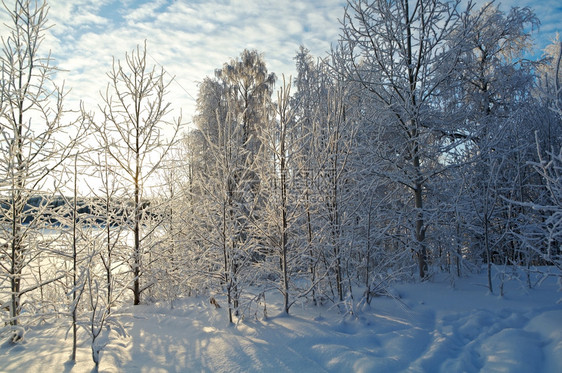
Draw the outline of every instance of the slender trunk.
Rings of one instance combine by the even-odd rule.
[[[134,282],[133,286],[134,298],[134,305],[140,304],[140,278],[141,256],[142,255],[140,245],[140,216],[139,195],[138,186],[135,186],[135,204],[134,211],[135,209],[134,226],[134,247],[133,270]]]
[[[73,280],[72,323],[73,341],[72,352],[70,360],[74,363],[76,360],[77,338],[77,310],[78,306],[77,301],[78,297],[77,288],[77,273],[78,269],[77,262],[78,258],[77,251],[77,200],[78,197],[77,192],[77,156],[76,154],[74,165],[74,195],[72,219],[72,224],[73,230],[72,234],[73,242],[72,240],[73,254]]]
[[[335,265],[336,279],[336,288],[338,296],[339,301],[342,302],[343,300],[343,282],[342,269],[339,244],[338,240],[339,234],[339,228],[335,223],[332,228],[332,239],[333,251],[335,259],[336,267]],[[337,215],[337,210],[334,218],[336,222],[338,220]]]
[[[367,251],[365,271],[365,284],[366,288],[365,295],[367,304],[370,304],[371,300],[370,277],[370,271],[371,249],[371,236],[372,214],[372,207],[373,197],[372,194],[369,203],[368,219],[367,226],[367,238],[366,236],[367,244],[366,251]]]
[[[281,154],[280,161],[281,183],[281,204],[282,202],[281,211],[282,214],[281,239],[282,267],[283,275],[283,287],[284,311],[287,315],[289,312],[289,285],[288,274],[287,251],[287,230],[288,226],[287,217],[287,195],[285,153],[285,146],[284,148],[285,137],[283,132],[283,136],[281,140],[281,148],[280,150]]]
[[[142,109],[142,101],[143,95],[135,96],[134,102],[135,104],[135,139],[134,154],[135,158],[134,163],[135,167],[134,174],[134,232],[134,268],[133,272],[134,280],[133,288],[134,296],[134,305],[140,304],[141,300],[141,291],[140,282],[142,259],[142,251],[140,242],[141,204],[140,196],[141,192],[141,171],[142,131],[144,130],[141,117]],[[139,93],[139,87],[135,87],[135,92]],[[137,82],[135,78],[135,85]]]
[[[22,253],[20,239],[20,228],[14,219],[12,227],[13,236],[11,246],[11,260],[10,277],[11,293],[10,316],[10,324],[14,326],[18,326],[18,318],[20,310],[20,298],[21,276],[21,257]]]
[[[224,283],[227,289],[227,299],[229,315],[229,323],[233,324],[232,311],[232,307],[231,288],[230,277],[228,271],[228,252],[226,230],[227,215],[226,208],[226,203],[223,203],[223,218],[222,235],[224,267]]]
[[[492,258],[489,240],[489,224],[488,211],[485,211],[484,218],[484,228],[485,242],[485,246],[487,261],[487,276],[489,292],[493,294],[492,279],[491,271],[492,267]]]
[[[425,281],[427,274],[427,251],[425,243],[425,232],[423,210],[423,183],[421,165],[420,152],[419,129],[417,119],[409,119],[411,141],[413,142],[412,150],[413,164],[415,174],[414,189],[414,205],[416,212],[415,233],[415,237],[417,245],[417,253],[420,279]],[[404,20],[406,27],[407,56],[409,91],[409,103],[413,109],[417,107],[417,83],[416,72],[414,62],[414,50],[412,44],[412,21],[410,18],[409,5],[409,1],[403,1],[405,9],[404,16]],[[423,48],[423,40],[420,40],[419,54]]]
[[[312,219],[310,211],[310,205],[309,194],[308,187],[305,194],[306,204],[307,226],[307,232],[309,252],[310,257],[309,264],[309,268],[311,276],[311,283],[313,287],[311,292],[314,306],[318,305],[317,304],[316,293],[316,286],[314,285],[316,280],[316,268],[313,250],[312,241],[313,234],[312,229]]]
[[[24,168],[22,144],[23,116],[23,101],[18,102],[18,123],[16,124],[15,135],[16,137],[12,143],[13,149],[13,157],[16,163],[14,170],[15,172],[12,189],[12,224],[11,229],[12,233],[11,248],[11,269],[10,273],[11,297],[11,304],[10,308],[11,314],[10,324],[14,326],[18,326],[18,318],[20,313],[21,295],[21,280],[23,261],[23,241],[21,225],[24,219],[23,214],[24,206],[27,201],[23,195],[25,184],[23,178]],[[20,87],[22,87],[21,78],[20,73]],[[14,339],[19,339],[15,334]]]
[[[419,275],[422,280],[426,279],[428,269],[427,260],[427,251],[425,243],[425,232],[423,210],[423,186],[420,180],[420,175],[415,184],[414,193],[414,197],[416,213],[415,236],[418,246],[417,251],[419,267]],[[414,166],[419,176],[420,170],[420,158],[416,155],[414,158]]]
[[[110,211],[109,198],[106,201],[106,217],[107,215],[106,224],[106,239],[107,257],[107,261],[105,264],[107,287],[107,301],[108,313],[112,312],[111,311],[112,297],[112,275],[111,271],[112,261],[111,231],[111,222],[109,218]]]
[[[337,292],[339,301],[343,301],[343,281],[341,261],[341,256],[339,244],[339,218],[337,200],[337,185],[333,185],[333,191],[332,199],[330,215],[331,223],[331,236],[332,240],[333,252],[335,263],[336,287]]]
[[[340,216],[338,199],[339,199],[338,177],[339,155],[340,129],[340,118],[337,118],[336,127],[334,133],[336,138],[331,139],[333,148],[332,151],[331,180],[332,184],[331,197],[331,210],[332,240],[334,256],[336,264],[336,287],[339,301],[342,302],[344,297],[343,286],[343,273],[341,261],[340,238]],[[339,108],[342,109],[343,121],[345,121],[345,112],[343,108]]]
[[[141,300],[140,278],[141,274],[142,252],[140,242],[141,205],[140,196],[140,145],[138,142],[140,138],[139,127],[137,125],[137,141],[135,170],[134,187],[134,232],[134,266],[133,270],[134,282],[133,286],[134,298],[134,305],[140,304]]]
[[[109,314],[111,312],[112,298],[112,251],[111,228],[112,221],[111,202],[111,197],[109,180],[110,174],[108,164],[108,155],[106,150],[105,155],[105,168],[104,168],[106,188],[105,193],[105,208],[106,224],[105,228],[106,240],[107,260],[103,260],[106,272],[107,300],[107,309]]]
[[[456,267],[457,277],[461,277],[461,268],[460,264],[461,256],[461,252],[460,233],[460,225],[457,220],[456,229],[457,244],[456,261]]]

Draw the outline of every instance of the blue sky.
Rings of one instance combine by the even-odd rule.
[[[107,83],[106,74],[111,67],[112,57],[123,59],[125,54],[146,40],[151,63],[162,65],[171,76],[175,76],[176,82],[171,85],[169,99],[177,109],[183,108],[185,120],[191,120],[197,89],[197,83],[231,58],[237,57],[244,48],[252,48],[263,52],[269,69],[280,77],[282,73],[294,74],[294,56],[301,43],[317,56],[324,56],[338,37],[340,26],[338,20],[342,16],[345,0],[110,0],[51,0],[49,17],[54,26],[48,33],[44,46],[51,49],[59,67],[65,70],[58,78],[64,79],[73,92],[67,98],[71,101],[83,100],[93,110],[99,102],[99,91],[104,89]],[[561,32],[562,6],[559,0],[505,0],[500,3],[503,11],[512,6],[529,6],[535,10],[542,23],[540,32],[535,35],[540,48],[544,48],[557,32]],[[5,22],[5,14],[0,19]]]

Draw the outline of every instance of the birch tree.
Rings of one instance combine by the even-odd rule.
[[[217,69],[215,75],[218,80],[223,82],[236,120],[241,122],[242,130],[242,143],[252,157],[259,151],[259,133],[267,121],[269,113],[263,110],[271,100],[276,75],[268,72],[263,56],[255,50],[249,50],[245,49],[238,59],[233,59],[224,65],[222,69]]]
[[[239,311],[241,293],[247,282],[243,275],[249,272],[248,263],[251,257],[252,246],[247,217],[253,209],[253,198],[248,199],[247,180],[251,177],[249,169],[245,165],[244,160],[248,158],[248,153],[241,144],[243,130],[238,121],[230,119],[233,111],[227,111],[231,113],[224,118],[225,122],[218,127],[212,140],[203,133],[207,153],[207,160],[194,170],[194,218],[191,225],[194,229],[201,252],[196,263],[202,277],[213,279],[222,287],[227,298],[229,320],[231,324]],[[216,289],[217,283],[210,283]]]
[[[71,287],[65,292],[70,295],[70,303],[69,310],[72,320],[72,350],[70,360],[73,364],[76,360],[78,320],[79,314],[79,306],[84,287],[84,276],[83,263],[85,255],[83,253],[83,241],[84,239],[82,227],[83,221],[79,216],[78,166],[79,153],[73,155],[73,164],[66,172],[69,176],[72,194],[72,198],[65,197],[61,189],[57,192],[61,194],[63,204],[60,208],[58,222],[68,228],[66,234],[61,241],[69,247],[67,256],[71,264],[70,275],[71,279],[70,283]]]
[[[1,195],[0,214],[1,224],[0,269],[2,282],[1,307],[9,309],[9,318],[4,321],[12,326],[12,341],[23,339],[23,329],[18,328],[23,305],[23,296],[63,276],[58,273],[47,279],[43,278],[37,283],[33,283],[33,266],[40,265],[38,257],[40,250],[31,243],[48,245],[48,240],[36,239],[44,223],[44,217],[53,188],[47,189],[47,185],[56,184],[56,171],[72,150],[75,143],[65,130],[73,123],[63,124],[63,101],[66,91],[54,83],[53,78],[56,71],[49,54],[42,51],[41,45],[48,26],[48,5],[44,2],[17,0],[10,6],[3,4],[10,20],[8,37],[2,39],[0,103],[0,125],[2,129],[2,138],[0,148]],[[38,198],[41,202],[35,205],[30,204],[31,198]]]
[[[283,84],[277,92],[277,101],[274,107],[275,115],[265,127],[260,137],[263,145],[257,173],[260,180],[260,209],[258,213],[259,218],[252,222],[257,236],[263,239],[264,252],[268,253],[262,262],[260,270],[264,273],[263,277],[272,279],[271,284],[281,292],[283,299],[283,311],[288,314],[291,306],[298,300],[314,290],[316,284],[309,278],[307,258],[311,259],[309,240],[303,240],[306,230],[301,220],[308,211],[311,220],[311,210],[302,209],[308,198],[307,192],[301,193],[301,177],[306,174],[305,163],[301,162],[308,136],[299,131],[299,124],[295,116],[296,112],[295,107],[291,106],[291,84],[283,77]],[[305,280],[306,286],[298,285]]]
[[[146,44],[143,48],[138,47],[129,54],[126,54],[124,62],[114,60],[112,70],[108,73],[109,83],[103,98],[105,105],[102,109],[103,123],[97,126],[112,161],[116,163],[121,176],[127,180],[131,194],[131,207],[132,215],[129,219],[133,239],[131,257],[129,264],[132,272],[133,305],[138,305],[141,301],[141,295],[150,285],[141,281],[146,271],[143,261],[149,249],[147,243],[154,227],[145,228],[144,224],[147,220],[146,206],[145,202],[147,184],[159,166],[174,140],[181,125],[181,118],[170,118],[171,104],[165,101],[165,96],[169,83],[164,82],[164,69],[157,70],[155,66],[150,67],[147,62]]]
[[[95,253],[98,257],[105,275],[104,287],[106,297],[105,301],[109,313],[123,292],[126,281],[120,268],[127,264],[126,253],[127,244],[126,239],[127,233],[125,217],[126,204],[124,200],[124,190],[126,186],[115,171],[117,167],[110,159],[107,148],[90,149],[86,163],[89,165],[88,175],[97,181],[97,184],[88,183],[90,205],[91,225],[97,229],[92,230],[91,240],[100,248]]]
[[[426,186],[436,170],[432,168],[436,165],[440,155],[438,141],[440,136],[449,135],[448,129],[441,126],[433,99],[445,90],[445,75],[440,72],[452,70],[460,52],[457,44],[451,42],[455,32],[463,25],[459,7],[460,1],[382,1],[353,0],[348,2],[342,24],[341,40],[335,57],[343,60],[341,65],[345,67],[344,75],[352,81],[360,83],[389,114],[387,123],[381,123],[381,127],[391,127],[397,137],[392,161],[387,165],[385,174],[395,182],[407,188],[411,194],[412,234],[414,241],[413,249],[418,259],[419,275],[422,280],[428,275],[426,234],[427,230],[426,209],[424,205]]]
[[[316,157],[317,152],[316,131],[318,123],[316,119],[326,93],[327,75],[325,70],[326,65],[322,60],[315,61],[309,50],[301,46],[295,58],[297,75],[294,81],[296,91],[291,100],[291,104],[295,119],[296,125],[290,137],[298,150],[295,154],[295,158],[297,181],[294,192],[301,195],[302,227],[306,241],[301,243],[307,250],[303,254],[308,260],[307,264],[311,286],[310,293],[313,302],[316,306],[322,297],[318,292],[323,273],[320,269],[321,256],[320,252],[323,245],[323,236],[321,226],[317,219],[317,214],[320,208],[316,192],[318,172],[318,163]]]
[[[364,169],[370,158],[362,165],[359,159],[367,154],[367,147],[358,149],[359,141],[355,138],[361,122],[360,113],[365,109],[356,90],[356,84],[342,80],[340,75],[334,73],[335,63],[330,67],[325,59],[314,62],[306,49],[301,48],[296,58],[298,74],[295,83],[298,89],[292,101],[295,121],[287,137],[290,141],[289,153],[291,157],[290,174],[297,213],[293,213],[293,219],[300,221],[302,234],[308,240],[293,245],[307,247],[307,252],[301,254],[308,258],[311,289],[304,289],[300,295],[310,292],[315,303],[318,294],[339,304],[351,294],[350,282],[355,273],[360,242],[364,242],[357,228],[359,207],[365,197],[365,184],[360,184],[358,169]],[[296,264],[297,269],[304,264]]]
[[[562,137],[558,137],[558,143],[546,149],[541,148],[541,140],[537,131],[535,138],[538,157],[538,161],[530,163],[545,182],[545,189],[549,199],[542,203],[533,203],[532,207],[542,212],[543,216],[539,234],[540,238],[539,244],[535,246],[535,251],[546,263],[555,265],[558,269],[562,269],[562,251],[559,246],[562,241],[562,220],[562,144],[561,146]],[[541,71],[542,86],[543,90],[541,93],[558,119],[559,132],[562,128],[562,43],[557,36],[551,45],[547,48],[547,52],[550,56],[549,64]],[[562,278],[559,274],[559,284],[562,289]]]
[[[526,140],[532,135],[529,120],[524,119],[528,114],[532,79],[531,66],[523,61],[524,54],[530,47],[531,30],[538,26],[538,20],[529,8],[512,8],[505,14],[494,3],[487,3],[481,9],[472,11],[468,18],[468,33],[461,36],[467,46],[459,59],[458,79],[461,83],[463,105],[468,125],[465,130],[472,140],[465,145],[470,164],[463,168],[465,174],[464,179],[470,184],[464,189],[474,209],[464,217],[474,216],[475,220],[470,228],[473,232],[474,245],[482,247],[487,265],[489,291],[493,292],[491,270],[493,261],[514,264],[516,252],[520,252],[518,243],[510,246],[509,232],[518,230],[515,226],[516,216],[523,213],[521,205],[515,206],[510,201],[523,201],[528,188],[525,184],[531,170],[524,164],[530,155],[531,143]]]
[[[191,135],[191,139],[198,139],[201,151],[192,162],[192,204],[201,218],[196,222],[198,237],[210,260],[206,268],[212,271],[221,270],[219,277],[228,299],[230,321],[239,313],[240,299],[243,286],[249,282],[246,276],[256,275],[250,269],[249,265],[259,244],[259,239],[251,229],[251,223],[256,217],[260,180],[256,171],[257,158],[262,146],[260,135],[268,123],[271,112],[271,94],[276,76],[268,72],[262,55],[255,51],[244,50],[238,59],[233,59],[215,71],[215,78],[207,78],[201,83],[197,104],[197,115],[193,118],[198,130]]]

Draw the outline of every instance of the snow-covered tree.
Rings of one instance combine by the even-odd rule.
[[[483,254],[488,270],[488,291],[493,292],[491,272],[492,262],[503,263],[516,261],[518,244],[510,245],[509,232],[516,229],[517,216],[521,213],[510,201],[520,201],[526,197],[529,171],[525,160],[530,154],[531,144],[528,140],[530,133],[530,123],[527,119],[532,80],[531,66],[524,63],[524,54],[530,47],[530,31],[539,24],[534,14],[529,8],[513,8],[506,14],[492,3],[487,3],[481,9],[471,11],[466,22],[470,26],[457,36],[463,40],[465,47],[451,79],[460,82],[458,95],[451,95],[451,100],[461,100],[466,126],[461,130],[470,140],[464,147],[466,164],[461,169],[465,182],[464,196],[469,199],[472,208],[466,211],[463,218],[466,223],[465,228],[472,232],[471,249]]]
[[[291,146],[289,153],[291,157],[290,175],[298,213],[293,213],[300,225],[301,237],[306,237],[306,241],[297,242],[293,245],[307,248],[299,254],[308,260],[310,288],[302,291],[311,293],[314,304],[321,297],[330,299],[339,304],[350,294],[349,281],[356,273],[356,266],[363,237],[359,237],[358,220],[360,216],[359,208],[366,197],[365,184],[359,183],[359,170],[365,168],[359,162],[365,148],[358,148],[359,141],[356,135],[361,121],[362,103],[353,83],[344,82],[332,69],[325,60],[314,61],[307,50],[301,47],[295,59],[297,63],[296,92],[292,100],[295,122],[290,132]],[[296,267],[306,266],[304,262]]]
[[[42,263],[39,254],[55,244],[51,238],[41,236],[41,228],[52,223],[47,220],[54,191],[58,185],[56,172],[76,144],[66,130],[72,123],[64,124],[63,101],[66,91],[54,83],[53,76],[56,70],[48,53],[43,52],[41,47],[48,24],[48,5],[44,2],[17,0],[11,5],[2,3],[9,17],[9,36],[4,39],[1,50],[0,123],[2,134],[0,145],[0,171],[2,175],[0,185],[0,259],[0,307],[9,309],[9,317],[3,321],[12,326],[12,340],[17,341],[23,337],[23,329],[17,329],[24,304],[23,296],[38,289],[42,292],[45,285],[63,277],[57,270],[41,272]]]
[[[150,285],[150,280],[143,284],[141,280],[147,269],[142,262],[149,253],[148,241],[155,226],[147,226],[151,216],[147,210],[146,189],[150,179],[159,167],[175,138],[181,125],[181,118],[170,118],[171,104],[164,101],[168,86],[164,80],[164,70],[148,66],[146,46],[138,47],[125,57],[125,61],[114,61],[112,69],[108,75],[110,81],[103,97],[105,106],[101,108],[104,122],[97,127],[112,161],[119,166],[114,170],[129,183],[129,192],[131,216],[127,218],[133,238],[132,249],[129,263],[132,273],[133,304],[138,305],[141,300],[141,295]]]
[[[126,186],[115,171],[118,166],[111,161],[106,147],[99,143],[99,148],[92,149],[86,154],[88,169],[85,173],[96,179],[96,183],[88,183],[88,199],[90,233],[91,239],[98,248],[96,254],[105,279],[102,287],[105,292],[105,302],[108,306],[108,312],[111,312],[111,308],[115,305],[126,286],[126,280],[123,268],[127,263],[127,240],[126,203],[124,190]]]
[[[195,245],[192,229],[193,225],[194,209],[192,202],[193,194],[189,191],[192,185],[191,165],[189,164],[190,156],[185,153],[191,150],[182,145],[174,147],[167,155],[158,172],[159,185],[153,189],[158,197],[152,198],[151,203],[152,212],[161,217],[162,221],[158,230],[155,234],[158,238],[152,254],[151,274],[154,278],[155,284],[148,293],[156,299],[168,301],[173,309],[175,300],[182,296],[191,295],[197,286],[192,283],[193,271],[196,266],[192,261],[194,257],[192,250]]]
[[[439,173],[439,158],[443,155],[442,138],[454,136],[455,128],[448,128],[445,123],[455,123],[444,119],[434,98],[446,91],[446,78],[453,69],[462,49],[460,43],[454,41],[455,34],[463,25],[462,14],[459,10],[460,1],[382,1],[349,0],[343,20],[339,46],[333,53],[334,57],[342,61],[338,64],[345,68],[342,73],[349,80],[361,84],[373,98],[375,104],[385,112],[382,121],[373,125],[379,127],[381,134],[393,137],[384,156],[388,162],[380,169],[381,174],[393,181],[397,188],[405,188],[412,198],[405,198],[404,207],[410,205],[410,226],[406,228],[414,241],[407,246],[415,252],[418,259],[419,276],[423,279],[428,275],[428,251],[426,236],[428,228],[427,209],[424,204],[428,185],[434,175]]]
[[[223,83],[227,97],[231,104],[231,108],[234,112],[232,117],[242,125],[242,143],[252,156],[259,152],[259,134],[268,119],[269,112],[264,110],[271,98],[276,77],[274,73],[269,73],[262,55],[255,50],[245,49],[238,59],[233,59],[215,72],[216,78]]]
[[[535,252],[543,259],[545,263],[552,264],[562,269],[562,252],[560,248],[562,240],[562,175],[562,69],[562,44],[557,37],[547,49],[547,54],[550,58],[546,67],[542,71],[542,97],[556,115],[558,120],[554,145],[549,141],[550,148],[543,146],[538,131],[535,136],[538,157],[538,161],[530,163],[545,182],[544,188],[548,198],[541,202],[533,201],[532,207],[542,212],[542,224],[538,224],[539,230],[535,232],[538,236],[538,240],[532,241]],[[562,278],[559,278],[559,282],[562,287]]]
[[[251,228],[252,221],[256,219],[260,181],[256,168],[261,145],[260,134],[268,123],[271,112],[270,103],[275,75],[268,72],[262,55],[255,51],[244,50],[239,59],[234,59],[216,71],[214,78],[206,78],[200,85],[194,122],[198,129],[191,134],[192,144],[199,151],[191,153],[189,186],[191,203],[196,218],[193,223],[196,240],[204,254],[198,257],[201,270],[218,279],[225,290],[228,300],[230,320],[239,312],[241,292],[244,286],[250,282],[247,277],[258,275],[250,266],[255,257],[255,249],[260,243]]]
[[[251,176],[250,169],[241,165],[240,160],[245,159],[248,154],[240,144],[243,128],[237,124],[220,126],[215,138],[216,142],[206,139],[210,158],[203,167],[194,170],[194,218],[191,225],[199,243],[199,254],[195,258],[195,264],[204,277],[217,280],[224,288],[227,298],[230,323],[233,322],[233,316],[238,313],[240,297],[245,283],[244,274],[248,274],[248,264],[251,257],[252,241],[249,235],[248,215],[253,209],[253,201],[246,198],[251,191],[247,189],[247,181]],[[218,285],[210,283],[215,289]],[[227,123],[231,123],[227,115]]]
[[[326,72],[326,65],[322,60],[315,61],[309,50],[301,46],[295,58],[297,74],[294,80],[296,91],[293,96],[291,104],[295,119],[295,125],[289,137],[295,144],[294,156],[296,168],[293,172],[298,179],[292,192],[301,196],[302,200],[299,207],[302,212],[301,221],[303,236],[307,241],[301,240],[300,244],[303,248],[302,256],[308,260],[306,266],[309,273],[310,289],[310,295],[315,306],[322,296],[319,292],[319,284],[325,276],[320,264],[322,256],[323,238],[322,227],[317,218],[321,203],[317,193],[317,185],[319,164],[316,158],[318,141],[316,132],[319,122],[316,118],[318,113],[323,111],[323,103],[327,89],[326,85],[329,78]]]

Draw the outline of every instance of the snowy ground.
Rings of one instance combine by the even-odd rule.
[[[216,310],[203,298],[180,300],[172,310],[167,303],[131,308],[130,313],[120,319],[130,334],[124,338],[114,335],[111,342],[104,350],[100,367],[103,372],[410,372],[562,372],[562,304],[556,302],[562,297],[554,278],[547,279],[541,286],[531,290],[524,290],[524,282],[512,281],[506,285],[504,298],[487,293],[484,274],[457,280],[454,287],[445,279],[422,284],[397,285],[394,290],[400,301],[385,297],[375,298],[370,308],[357,309],[354,315],[344,315],[330,307],[293,306],[291,316],[279,316],[280,303],[267,304],[269,318],[263,319],[261,314],[229,327],[225,307]],[[70,365],[67,361],[70,354],[71,338],[65,339],[66,326],[57,324],[26,331],[26,343],[19,345],[4,344],[0,348],[0,372],[88,372],[93,368],[88,342],[83,334],[76,365]]]

